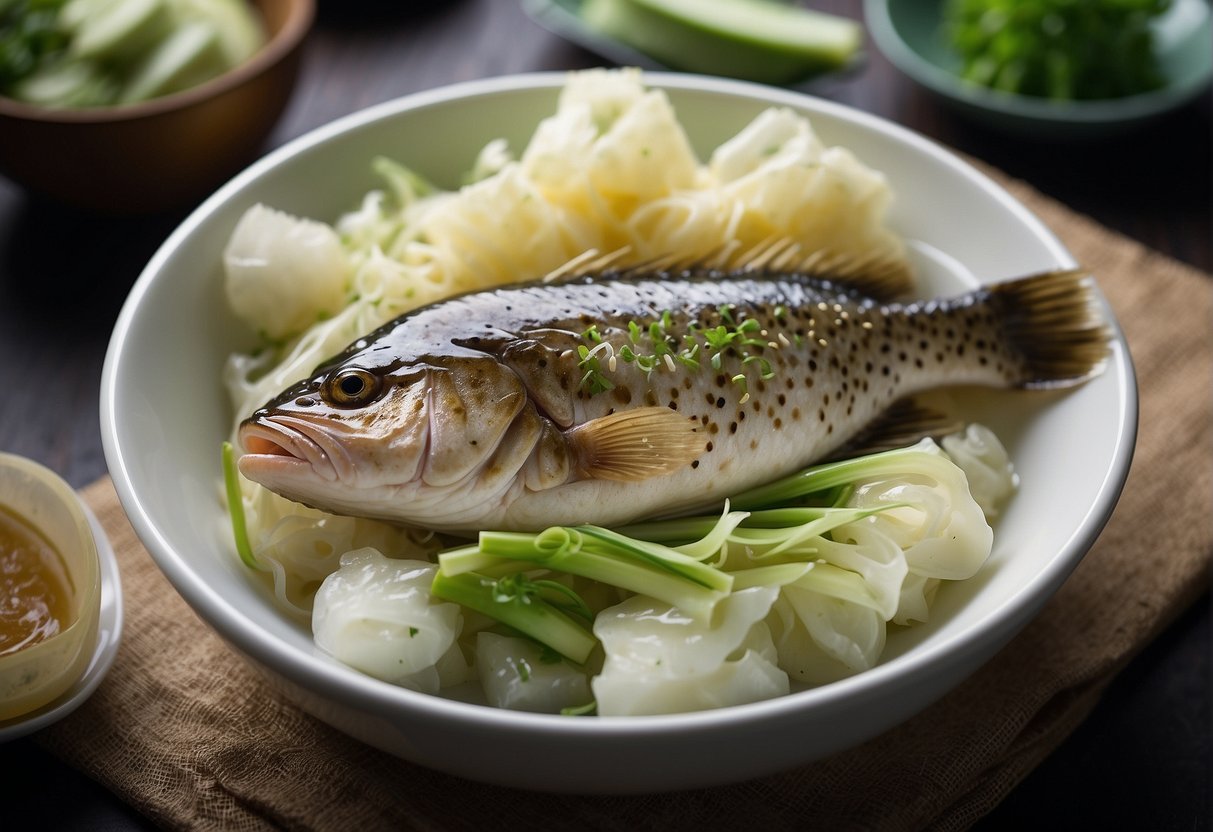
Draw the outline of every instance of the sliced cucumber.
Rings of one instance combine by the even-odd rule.
[[[75,32],[82,23],[90,17],[102,12],[106,7],[113,4],[117,0],[70,0],[60,10],[58,20],[64,30],[68,32]]]
[[[183,20],[205,21],[213,25],[218,33],[220,47],[230,67],[238,65],[252,56],[264,42],[265,38],[262,26],[257,16],[245,0],[170,0],[175,12]]]
[[[223,72],[226,66],[215,28],[207,23],[195,22],[182,25],[163,41],[137,66],[129,77],[121,93],[121,101],[127,103],[156,97],[183,90],[201,83]]]
[[[764,0],[588,0],[582,7],[582,19],[589,25],[648,54],[675,69],[724,75],[775,84],[786,83],[846,64],[861,47],[862,29],[852,20]]]
[[[70,0],[58,10],[55,27],[69,38],[66,51],[46,59],[20,82],[10,84],[7,93],[35,104],[50,106],[100,106],[131,103],[174,93],[210,80],[248,60],[266,41],[261,20],[248,0]]]
[[[44,107],[84,107],[105,106],[115,102],[117,95],[116,86],[110,78],[98,72],[96,67],[85,61],[60,61],[44,65],[12,86],[10,93],[13,98]]]
[[[169,33],[172,23],[164,0],[112,0],[104,5],[95,6],[76,26],[71,43],[71,51],[75,57],[113,63],[125,62],[140,56]]]

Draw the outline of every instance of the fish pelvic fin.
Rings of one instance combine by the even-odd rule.
[[[989,288],[992,304],[1002,323],[1003,332],[1013,350],[1024,360],[1024,371],[1018,385],[1027,388],[1047,388],[1072,386],[1098,374],[1107,362],[1113,333],[1100,312],[1093,278],[1080,268],[1048,272],[997,284]]]
[[[578,462],[577,467],[582,477],[623,482],[637,481],[671,473],[697,459],[705,451],[705,441],[698,433],[696,422],[666,407],[643,407],[598,418],[571,429],[566,435],[571,449]]]

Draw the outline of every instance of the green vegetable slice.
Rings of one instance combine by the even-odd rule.
[[[763,0],[589,0],[582,6],[582,17],[589,26],[639,49],[673,68],[729,76],[776,84],[790,83],[811,74],[841,67],[853,58],[862,44],[862,30],[853,20]]]

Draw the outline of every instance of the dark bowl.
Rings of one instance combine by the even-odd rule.
[[[0,174],[47,198],[88,210],[111,214],[135,214],[182,207],[204,196],[254,158],[285,107],[297,78],[301,45],[315,14],[315,0],[252,0],[267,30],[267,44],[245,63],[201,85],[167,96],[128,106],[77,110],[43,108],[0,97]]]
[[[1096,139],[1145,124],[1191,101],[1206,91],[1213,76],[1213,18],[1206,0],[1178,0],[1152,26],[1163,84],[1159,89],[1115,99],[1061,101],[998,91],[967,82],[960,77],[961,59],[943,34],[944,4],[941,0],[865,0],[865,17],[873,40],[881,52],[902,72],[937,95],[961,115],[1004,132],[1036,138],[1063,139]]]

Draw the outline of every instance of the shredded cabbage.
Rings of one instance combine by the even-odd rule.
[[[224,252],[227,301],[237,316],[268,338],[276,340],[299,334],[317,322],[338,312],[345,304],[347,256],[335,231],[326,224],[297,218],[258,204],[246,211],[237,225]]]

